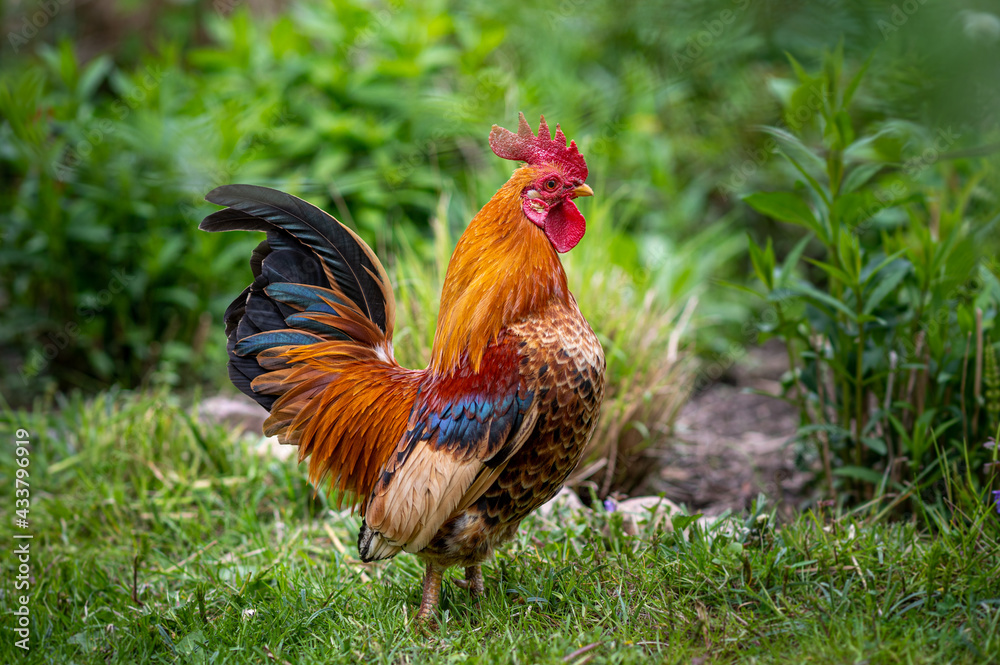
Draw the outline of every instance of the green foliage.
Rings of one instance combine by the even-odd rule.
[[[102,57],[80,68],[68,42],[58,49],[42,51],[41,62],[20,72],[6,71],[0,86],[0,107],[7,122],[0,126],[1,167],[12,186],[2,188],[5,239],[0,264],[5,315],[0,334],[9,357],[5,367],[5,388],[20,399],[41,387],[37,379],[48,376],[67,384],[93,389],[110,382],[137,383],[159,370],[169,382],[173,367],[199,368],[209,334],[213,351],[223,340],[203,310],[222,306],[217,290],[220,282],[237,286],[233,275],[253,245],[252,238],[233,239],[228,245],[215,238],[195,238],[195,220],[184,213],[192,198],[184,193],[184,158],[177,139],[196,126],[196,117],[179,117],[184,97],[176,94],[177,77],[164,70],[170,56],[127,74]],[[104,86],[114,91],[113,96],[97,92]]]
[[[359,516],[333,511],[309,485],[303,467],[258,452],[225,427],[204,425],[188,415],[189,405],[163,392],[147,395],[104,393],[90,402],[72,396],[27,412],[2,413],[3,430],[26,429],[30,433],[31,651],[23,655],[9,637],[0,643],[0,661],[69,663],[454,662],[609,663],[731,661],[824,663],[853,661],[862,655],[873,662],[982,663],[1000,650],[1000,561],[1000,520],[981,502],[975,512],[931,522],[933,530],[861,518],[849,513],[812,512],[778,524],[761,497],[747,515],[730,515],[714,521],[679,515],[659,526],[640,522],[634,534],[617,513],[565,510],[528,517],[515,539],[484,565],[487,593],[478,605],[452,583],[462,571],[450,571],[443,587],[440,628],[425,634],[411,629],[423,568],[414,556],[402,554],[387,562],[361,564],[354,549]],[[0,566],[9,581],[17,575],[18,558],[5,555]],[[0,475],[14,477],[14,455],[0,456]],[[0,594],[0,611],[9,616],[16,604],[14,593]]]
[[[711,201],[709,171],[724,172],[727,158],[690,108],[671,120],[671,137],[656,106],[684,107],[687,96],[659,100],[667,43],[645,60],[630,56],[628,33],[649,19],[641,13],[623,15],[611,5],[550,15],[537,8],[520,18],[531,34],[510,23],[511,12],[484,2],[459,11],[443,2],[381,6],[360,1],[340,3],[301,2],[280,18],[254,17],[242,7],[228,16],[203,16],[209,42],[196,47],[177,39],[127,64],[104,56],[81,65],[69,39],[51,47],[39,42],[32,56],[5,60],[0,77],[0,170],[4,175],[0,206],[5,236],[0,259],[4,391],[21,399],[49,387],[160,384],[182,386],[206,379],[222,380],[221,313],[247,281],[246,258],[256,238],[197,233],[197,221],[213,209],[201,201],[211,187],[234,181],[270,185],[307,197],[358,230],[389,264],[400,248],[413,248],[412,262],[428,262],[427,225],[443,192],[465,213],[477,210],[508,176],[512,165],[492,157],[485,140],[492,122],[514,124],[518,109],[562,123],[590,160],[593,184],[601,196],[618,203],[611,213],[631,236],[599,260],[622,268],[629,285],[656,282],[667,307],[704,287],[739,247],[731,238],[701,256],[670,255],[690,237],[720,238],[721,228],[705,233],[696,227],[723,214]],[[578,45],[544,37],[579,24],[590,36]],[[178,38],[174,22],[162,28]]]
[[[957,21],[948,8],[928,3],[897,21],[892,0],[813,7],[807,4],[772,12],[766,3],[724,0],[695,3],[567,3],[551,6],[519,2],[423,3],[298,0],[277,15],[251,14],[252,3],[224,0],[210,3],[114,3],[123,20],[90,26],[98,13],[59,3],[58,16],[0,62],[0,219],[4,235],[0,250],[1,386],[18,399],[55,387],[223,381],[220,318],[228,300],[246,284],[245,258],[252,238],[204,237],[194,226],[211,208],[201,201],[211,186],[238,181],[275,186],[307,197],[358,230],[386,260],[408,245],[416,261],[429,262],[428,224],[443,193],[462,210],[477,210],[511,169],[490,155],[484,140],[492,122],[513,124],[517,110],[559,121],[587,156],[598,197],[617,202],[611,213],[629,235],[599,260],[622,268],[628,288],[654,283],[667,309],[698,293],[695,343],[703,352],[725,348],[747,312],[743,304],[707,287],[710,279],[740,275],[732,231],[738,223],[757,225],[734,196],[749,189],[774,188],[786,175],[753,125],[774,122],[782,108],[760,92],[792,95],[785,50],[808,63],[833,39],[848,35],[848,60],[882,45],[871,67],[864,113],[908,122],[927,116],[988,126],[994,108],[988,13],[965,13]],[[955,86],[977,92],[969,104],[956,104]],[[21,6],[7,15],[17,35],[24,26]],[[860,168],[844,187],[858,186],[872,173]],[[807,106],[812,98],[808,88],[796,94]]]
[[[983,393],[983,360],[987,358],[987,388],[997,381],[992,373],[1000,288],[992,249],[1000,214],[995,193],[982,186],[997,166],[981,159],[949,159],[958,132],[949,127],[936,131],[890,120],[857,126],[850,105],[865,75],[866,65],[847,79],[841,50],[826,55],[820,72],[811,76],[792,59],[800,83],[790,96],[790,115],[812,90],[822,90],[822,103],[813,119],[795,131],[765,126],[790,168],[793,191],[756,192],[743,199],[757,212],[805,231],[780,264],[770,237],[763,248],[750,238],[750,256],[769,315],[758,319],[764,337],[777,336],[787,344],[792,371],[785,394],[799,406],[802,425],[799,436],[814,443],[822,462],[831,497],[838,486],[852,489],[856,500],[890,492],[908,496],[940,482],[954,465],[971,465],[977,478],[986,452],[978,442],[995,431],[995,393]]]

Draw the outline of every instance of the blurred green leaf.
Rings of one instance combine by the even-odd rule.
[[[786,192],[758,192],[745,197],[744,201],[759,212],[780,221],[801,226],[820,236],[825,235],[822,225],[818,222],[808,204],[797,195]]]

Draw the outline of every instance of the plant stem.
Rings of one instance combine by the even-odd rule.
[[[864,323],[859,321],[858,326],[858,343],[855,382],[855,403],[856,435],[855,462],[857,466],[861,467],[863,454],[862,443],[862,435],[864,423],[863,376],[864,367],[863,362],[865,338],[865,330]],[[863,310],[861,289],[855,289],[858,312]]]
[[[897,456],[892,439],[890,435],[891,427],[891,423],[889,418],[892,406],[892,397],[895,386],[896,370],[898,361],[898,357],[895,351],[889,351],[889,370],[883,408],[883,416],[881,426],[883,431],[882,434],[885,440],[888,454],[888,465],[890,469],[890,476],[895,482],[896,464]]]
[[[806,398],[806,393],[800,381],[799,373],[798,369],[799,365],[794,348],[794,337],[791,333],[785,337],[789,368],[792,374],[796,391],[796,399],[800,413],[800,419],[804,422],[809,422],[811,419],[807,411]],[[776,304],[776,308],[779,324],[782,330],[786,329],[786,321],[780,304]]]
[[[976,352],[974,372],[974,378],[973,395],[975,403],[972,424],[972,431],[973,437],[976,437],[978,432],[978,421],[980,410],[983,366],[983,310],[977,307],[976,312]]]
[[[972,332],[967,335],[966,349],[963,357],[961,381],[960,384],[960,399],[963,424],[963,440],[969,441],[969,423],[966,405],[966,394],[967,374],[969,354],[971,346],[971,340]]]
[[[833,482],[832,473],[831,457],[829,445],[829,433],[821,430],[818,434],[821,444],[821,452],[828,493],[829,497],[835,497],[835,490]],[[818,418],[824,425],[826,422],[825,383],[826,379],[824,370],[824,366],[821,361],[822,355],[817,352],[817,394],[819,402]]]

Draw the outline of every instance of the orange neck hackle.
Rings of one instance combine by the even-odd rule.
[[[566,276],[555,250],[543,231],[529,220],[522,210],[521,193],[539,173],[535,167],[527,166],[518,169],[511,178],[475,216],[456,246],[450,262],[445,280],[429,369],[436,375],[451,374],[464,360],[473,371],[478,371],[486,348],[507,327],[544,308],[555,299],[566,301],[569,297]]]

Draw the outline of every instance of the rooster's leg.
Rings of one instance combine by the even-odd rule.
[[[455,583],[458,587],[468,590],[473,598],[478,598],[484,595],[485,589],[484,580],[480,564],[465,568],[465,580],[456,580]]]
[[[423,623],[429,621],[433,622],[438,608],[442,577],[444,569],[428,561],[423,586],[423,592],[421,604],[418,612],[416,616],[416,621]]]

